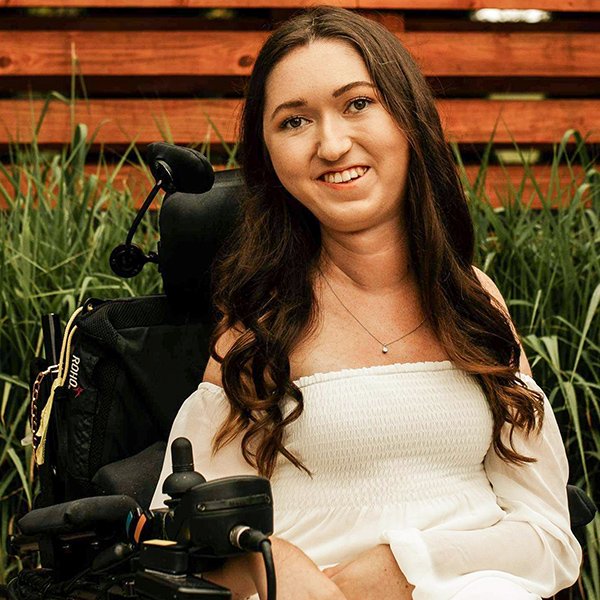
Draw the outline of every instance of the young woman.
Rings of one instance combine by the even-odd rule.
[[[237,474],[261,474],[270,478],[273,487],[276,532],[272,539],[281,600],[532,599],[549,596],[577,579],[581,550],[570,531],[566,495],[567,461],[552,410],[533,380],[503,300],[493,282],[472,265],[474,236],[464,195],[428,87],[410,55],[393,34],[371,21],[341,9],[320,7],[294,17],[271,36],[258,56],[249,84],[242,122],[243,172],[247,186],[237,238],[215,274],[216,302],[222,316],[213,338],[212,357],[198,390],[185,402],[173,426],[172,439],[183,434],[193,442],[196,466],[208,479]],[[236,558],[208,577],[231,588],[238,599],[265,592],[261,566],[254,557]],[[162,481],[171,468],[167,458],[153,505],[160,506]]]

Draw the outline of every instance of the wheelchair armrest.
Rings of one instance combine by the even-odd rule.
[[[160,474],[166,450],[166,442],[158,441],[141,452],[128,458],[108,464],[99,469],[92,479],[97,494],[105,495],[124,494],[136,500],[143,509],[149,508]]]
[[[597,511],[597,507],[589,496],[579,487],[572,485],[567,486],[568,503],[572,529],[585,526],[593,520]]]
[[[139,508],[138,503],[128,496],[120,495],[84,498],[31,511],[18,520],[19,529],[26,535],[53,534],[62,534],[86,531],[102,525],[115,523],[121,520],[125,522],[128,512]]]

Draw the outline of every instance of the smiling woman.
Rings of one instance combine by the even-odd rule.
[[[473,266],[473,231],[465,199],[431,94],[412,58],[394,35],[378,25],[346,10],[322,7],[297,15],[273,34],[261,50],[250,79],[242,122],[243,171],[247,189],[237,234],[214,274],[219,320],[203,382],[182,407],[172,428],[171,439],[184,435],[194,442],[195,463],[207,478],[260,473],[272,481],[276,532],[272,539],[280,598],[287,600],[466,600],[473,599],[532,600],[551,595],[576,580],[582,552],[570,530],[566,494],[567,464],[556,422],[542,390],[535,384],[506,307],[494,283]],[[206,576],[233,589],[235,599],[266,591],[261,567],[251,558],[238,558]],[[168,456],[152,506],[162,504],[161,483],[172,467]]]

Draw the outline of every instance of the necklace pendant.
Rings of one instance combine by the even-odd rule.
[[[389,350],[387,346],[385,345],[383,345],[382,348],[382,353],[384,354],[388,353]]]

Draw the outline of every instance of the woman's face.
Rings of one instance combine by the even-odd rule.
[[[399,225],[409,158],[409,147],[405,135],[378,99],[375,89],[363,60],[351,44],[333,40],[319,40],[293,50],[274,67],[267,80],[263,124],[264,140],[277,176],[288,192],[312,212],[324,228],[342,232],[355,232],[386,224]]]

